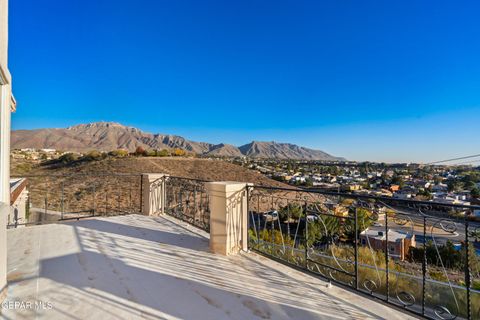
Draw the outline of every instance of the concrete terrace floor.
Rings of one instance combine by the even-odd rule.
[[[9,319],[242,319],[410,319],[407,315],[367,298],[334,286],[329,288],[325,282],[253,253],[246,253],[228,257],[208,253],[208,234],[170,217],[150,217],[139,215],[128,215],[14,229],[8,231],[9,262],[9,286],[7,299],[2,310],[2,318]],[[37,307],[14,309],[5,306],[16,301],[37,301]]]

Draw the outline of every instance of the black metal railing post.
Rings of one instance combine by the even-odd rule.
[[[121,191],[117,190],[117,203],[116,207],[117,212],[121,212],[122,211],[120,201],[121,201],[120,198],[121,200],[120,192]]]
[[[305,253],[304,251],[305,257],[305,267],[308,271],[308,218],[307,207],[307,203],[306,201],[303,208],[305,223],[305,227],[304,232],[305,244],[304,242],[305,248]]]
[[[65,218],[64,217],[64,181],[62,181],[61,184],[61,219]]]
[[[108,185],[106,185],[105,188],[105,215],[109,214],[108,213]]]
[[[193,225],[198,225],[196,224],[198,220],[197,219],[197,214],[198,210],[197,205],[197,188],[194,188],[193,193],[193,213],[192,211],[193,217]]]
[[[133,206],[132,205],[132,182],[130,178],[129,189],[129,200],[128,209],[129,211],[132,210]]]
[[[184,212],[185,210],[183,202],[183,189],[182,189],[180,190],[179,191],[179,195],[180,211],[180,220],[185,221],[184,218]]]
[[[48,179],[47,177],[45,192],[45,197],[44,202],[45,200],[44,209],[44,215],[43,219],[46,220],[47,220],[48,210]]]
[[[143,175],[140,175],[140,203],[139,205],[140,209],[140,213],[144,212],[143,211]]]
[[[247,247],[250,251],[250,232],[248,232],[250,229],[250,224],[253,223],[253,227],[255,230],[255,234],[257,234],[255,223],[253,219],[253,213],[251,214],[250,196],[251,190],[249,185],[247,183],[246,188],[246,194],[247,214]],[[203,208],[203,205],[200,206]],[[203,199],[202,195],[201,198],[202,199]],[[258,235],[257,235],[257,239],[258,239]],[[204,214],[203,211],[202,214]]]
[[[93,216],[95,216],[96,210],[96,185],[94,181],[93,186]]]
[[[274,208],[274,199],[272,194],[271,200],[271,204],[272,204],[270,208],[271,208],[271,225],[270,232],[271,230],[270,239],[270,251],[272,255],[274,252],[275,245],[274,240],[274,214],[273,216]]]
[[[357,209],[355,206],[354,215],[354,244],[355,264],[355,289],[358,290],[359,277],[358,274],[358,214]]]
[[[466,253],[465,262],[465,282],[467,293],[467,318],[468,320],[472,319],[471,310],[471,276],[470,271],[469,250],[469,223],[467,219],[465,217],[465,255]]]
[[[257,214],[257,221],[258,228],[257,237],[257,249],[260,249],[260,232],[261,228],[260,224],[261,224],[260,216],[261,215]],[[257,213],[260,211],[260,197],[261,196],[257,195]]]
[[[425,315],[425,310],[426,284],[427,261],[427,252],[426,237],[427,221],[425,215],[423,218],[423,248],[422,269],[422,315]]]
[[[287,236],[290,242],[291,237],[290,222],[290,206],[287,205]]]
[[[167,176],[163,176],[162,179],[162,214],[165,214],[168,205],[167,200]]]
[[[388,235],[388,212],[385,212],[385,259],[386,267],[385,265],[386,281],[386,300],[388,303],[389,299],[390,292],[389,283],[389,257],[388,244],[389,240]]]

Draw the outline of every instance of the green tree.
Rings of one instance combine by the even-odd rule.
[[[314,186],[313,185],[313,180],[311,178],[307,178],[305,182],[305,186],[310,187]]]
[[[319,242],[323,243],[332,244],[336,239],[340,238],[343,234],[341,222],[339,217],[335,216],[330,216],[320,215],[317,220],[312,220],[308,221],[307,232],[307,244],[309,247]]]
[[[470,193],[471,197],[476,198],[480,198],[480,189],[477,187],[473,187],[475,188],[472,188]]]
[[[452,179],[453,180],[449,180],[447,184],[448,190],[450,192],[458,191],[462,189],[463,184],[459,181]]]
[[[464,188],[468,190],[473,190],[471,189],[476,188],[476,183],[470,180],[464,183]]]
[[[403,188],[405,184],[403,177],[401,175],[397,175],[397,174],[392,177],[391,183],[397,185],[401,188]]]
[[[289,203],[287,206],[283,207],[279,210],[279,217],[282,222],[286,222],[289,218],[298,221],[303,214],[303,208],[300,204],[294,203]]]
[[[372,213],[368,210],[364,208],[357,208],[357,234],[359,234],[372,225],[374,221],[372,217]],[[350,239],[355,239],[355,223],[354,219],[349,219],[345,221],[345,235]],[[350,215],[354,218],[355,213],[352,207]]]

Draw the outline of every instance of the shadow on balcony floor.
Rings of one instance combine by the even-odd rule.
[[[138,318],[155,319],[224,319],[367,319],[403,319],[407,316],[380,304],[336,287],[327,289],[324,282],[254,254],[245,254],[228,257],[208,253],[208,234],[169,217],[149,217],[137,215],[93,219],[61,224],[56,224],[9,230],[9,288],[7,302],[22,301],[31,301],[34,305],[17,308],[4,308],[2,316],[7,319],[134,319]]]

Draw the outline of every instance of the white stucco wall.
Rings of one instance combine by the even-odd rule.
[[[0,0],[0,200],[3,204],[0,208],[4,208],[0,212],[0,301],[2,300],[6,283],[6,265],[7,245],[6,228],[7,216],[9,212],[10,198],[9,178],[10,178],[9,170],[10,138],[10,111],[12,98],[11,97],[11,78],[7,67],[8,61],[8,0]],[[8,209],[4,209],[6,204]]]
[[[0,0],[0,67],[3,73],[4,78],[6,79],[9,84],[11,80],[10,74],[8,70],[8,15],[8,0]]]

